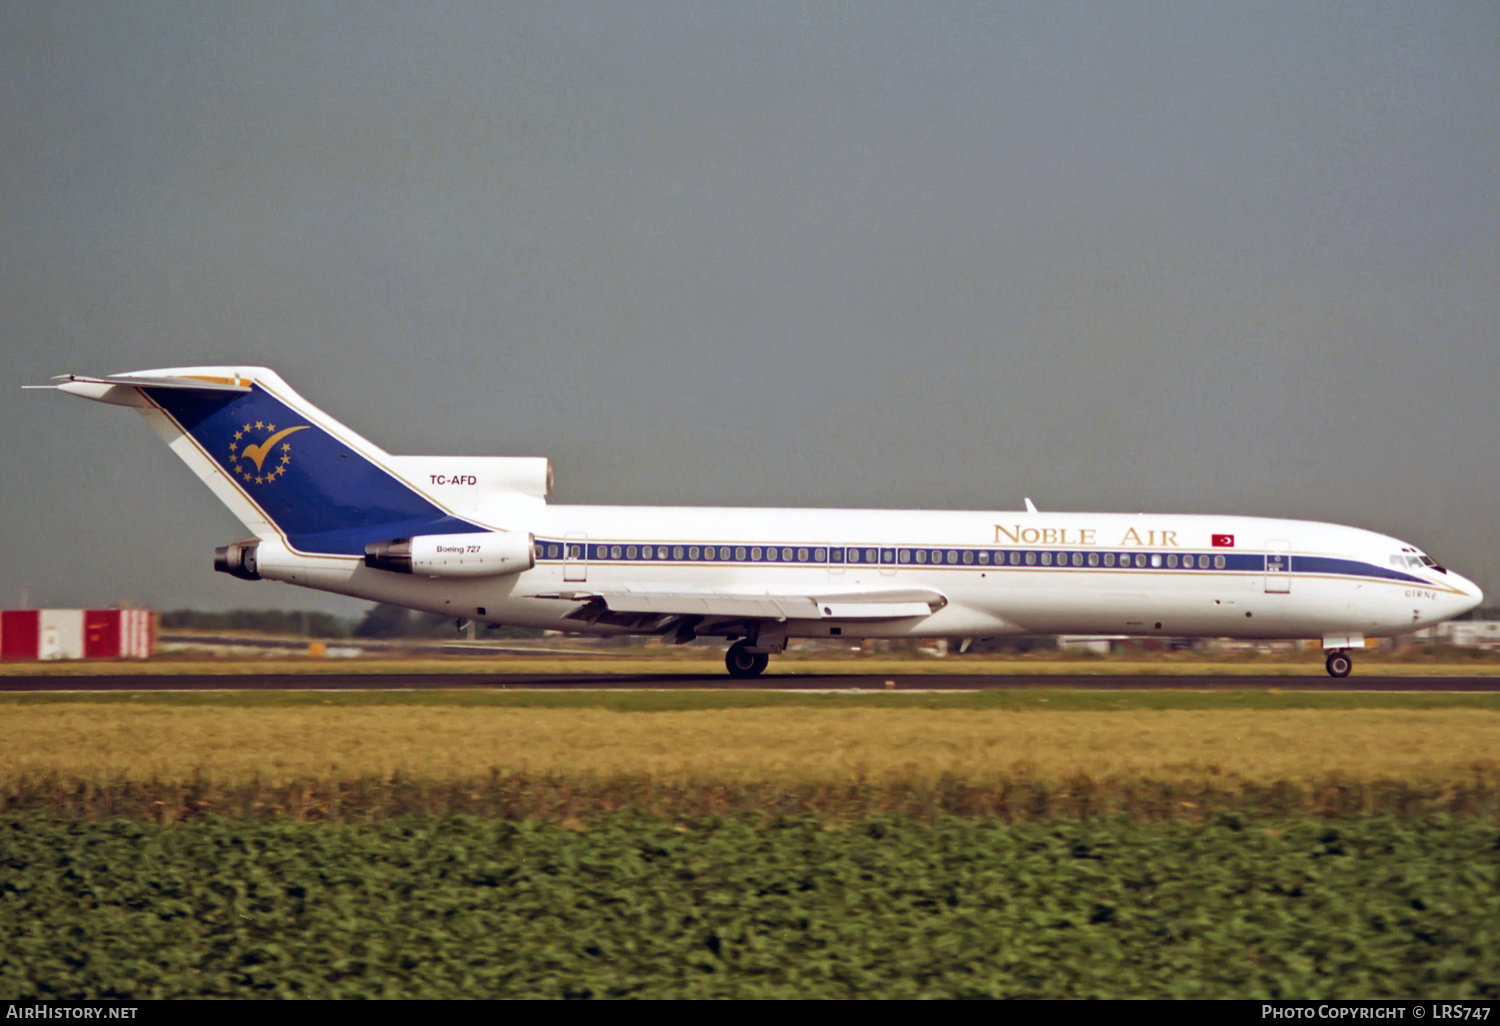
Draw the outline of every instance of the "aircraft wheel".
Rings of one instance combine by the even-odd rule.
[[[726,667],[730,676],[739,679],[747,679],[759,676],[768,666],[769,656],[763,653],[758,654],[747,651],[748,643],[742,640],[733,644],[726,654]]]
[[[1352,669],[1352,659],[1346,652],[1333,652],[1328,655],[1326,662],[1326,669],[1330,676],[1337,678],[1348,677]]]

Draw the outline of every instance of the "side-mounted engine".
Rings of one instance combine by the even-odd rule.
[[[385,571],[440,577],[477,577],[513,574],[531,569],[535,565],[534,536],[528,533],[516,531],[503,533],[495,532],[407,537],[372,543],[365,547],[365,566]]]

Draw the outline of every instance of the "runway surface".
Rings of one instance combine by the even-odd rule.
[[[519,689],[574,690],[643,689],[683,690],[726,689],[813,691],[842,690],[886,691],[891,681],[897,691],[1021,689],[1144,690],[1230,690],[1339,691],[1500,692],[1500,677],[1430,677],[1354,676],[1340,680],[1322,676],[1036,675],[904,675],[774,674],[748,681],[734,680],[722,674],[459,674],[305,674],[0,676],[0,692],[274,690]]]

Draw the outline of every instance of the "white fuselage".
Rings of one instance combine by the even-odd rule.
[[[524,573],[495,578],[457,579],[387,573],[346,557],[300,557],[263,548],[260,573],[267,578],[488,622],[605,634],[642,632],[639,628],[571,619],[583,596],[597,591],[690,594],[820,595],[920,588],[939,592],[948,601],[931,615],[875,622],[793,618],[781,625],[787,637],[998,636],[1024,634],[1110,634],[1177,637],[1310,638],[1340,635],[1382,636],[1412,631],[1460,614],[1479,602],[1479,589],[1456,573],[1421,564],[1402,541],[1360,529],[1307,521],[1192,515],[550,506],[525,507],[526,524],[515,524],[516,511],[496,510],[486,520],[507,522],[536,536],[537,563]]]

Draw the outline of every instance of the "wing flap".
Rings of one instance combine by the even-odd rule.
[[[846,620],[853,619],[895,619],[911,617],[925,617],[935,611],[927,602],[854,603],[850,602],[827,602],[820,607],[821,618]]]
[[[634,589],[616,591],[574,592],[532,596],[539,598],[560,598],[602,604],[610,613],[708,617],[754,620],[888,620],[927,616],[946,605],[948,600],[939,592],[923,589],[800,595],[757,594],[738,592],[657,592]]]
[[[604,593],[599,596],[612,612],[641,612],[764,619],[804,619],[817,618],[820,612],[812,600],[804,596],[754,596],[727,594],[662,593]]]

